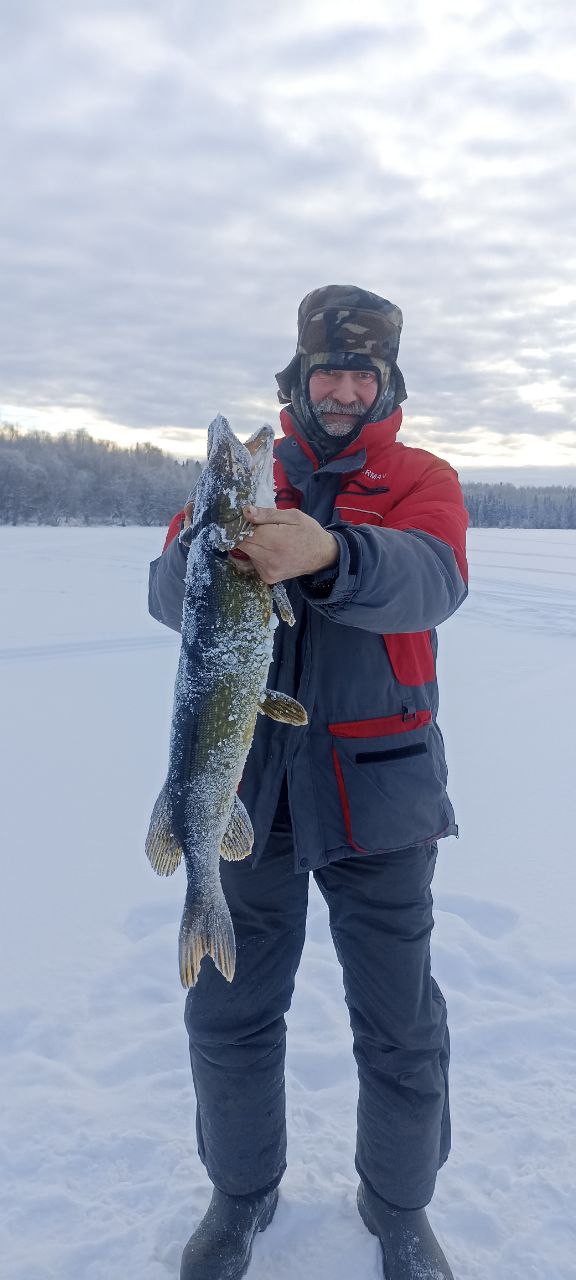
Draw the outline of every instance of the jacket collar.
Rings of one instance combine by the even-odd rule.
[[[357,466],[363,466],[367,459],[371,460],[395,442],[402,422],[402,410],[399,405],[389,417],[378,422],[366,423],[359,435],[353,442],[332,457],[322,470],[349,470],[351,466],[342,466],[340,460],[353,459]],[[320,469],[318,461],[309,443],[297,427],[293,417],[288,409],[283,409],[280,414],[280,423],[285,436],[295,438],[306,456],[311,462],[315,471]],[[333,465],[340,462],[339,466]]]

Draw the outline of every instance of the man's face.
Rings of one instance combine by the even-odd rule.
[[[316,410],[320,414],[323,425],[329,435],[343,435],[348,433],[372,405],[378,395],[378,379],[376,371],[331,368],[327,367],[313,371],[309,380],[309,397]]]

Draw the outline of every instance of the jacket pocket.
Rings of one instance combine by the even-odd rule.
[[[445,789],[446,774],[442,747],[428,710],[360,721],[328,724],[332,740],[332,761],[348,842],[356,851],[364,853],[408,847],[443,834],[451,825],[451,812]]]

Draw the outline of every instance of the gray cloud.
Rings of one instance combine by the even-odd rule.
[[[244,430],[262,419],[262,403],[275,405],[274,373],[294,352],[296,308],[305,291],[327,282],[359,283],[397,301],[406,315],[400,362],[409,388],[407,415],[428,416],[456,446],[473,429],[545,436],[573,425],[574,301],[562,292],[573,277],[573,89],[565,54],[571,0],[538,18],[527,4],[525,27],[504,23],[496,3],[454,28],[445,15],[445,41],[429,23],[395,23],[392,5],[376,6],[356,23],[341,4],[319,5],[315,26],[302,2],[285,14],[255,0],[241,7],[224,0],[215,11],[177,0],[165,8],[139,0],[62,0],[56,11],[31,0],[4,18],[5,63],[0,98],[5,125],[0,156],[4,178],[0,226],[4,288],[0,297],[0,400],[25,405],[84,405],[125,426],[182,428],[204,426],[220,407]],[[539,408],[518,391],[532,384],[557,384],[559,408]]]

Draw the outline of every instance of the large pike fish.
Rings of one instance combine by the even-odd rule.
[[[307,723],[306,709],[288,696],[265,689],[276,624],[273,600],[282,618],[293,625],[295,619],[282,584],[270,587],[253,571],[240,571],[229,553],[253,532],[241,509],[251,503],[273,507],[272,463],[273,429],[265,425],[244,445],[234,435],[226,419],[219,415],[208,428],[208,461],[196,489],[192,527],[179,535],[189,546],[183,610],[181,650],[176,681],[167,779],[155,804],[146,841],[146,854],[158,875],[171,875],[184,857],[188,884],[179,937],[179,966],[183,987],[195,985],[203,956],[208,954],[229,982],[235,971],[235,941],[232,921],[220,882],[219,859],[237,860],[249,856],[254,838],[250,818],[236,791],[252,741],[258,711],[295,726]]]

